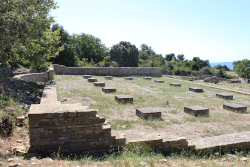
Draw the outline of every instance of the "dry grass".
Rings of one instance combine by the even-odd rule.
[[[161,78],[166,81],[163,85],[153,81],[143,80],[142,77],[134,77],[134,81],[128,81],[123,78],[115,77],[111,80],[106,80],[102,77],[97,76],[98,81],[104,81],[108,87],[117,87],[117,93],[106,94],[102,92],[100,87],[94,87],[93,83],[89,83],[80,76],[56,76],[58,100],[63,100],[63,103],[80,103],[83,105],[87,105],[91,108],[99,110],[99,115],[104,116],[110,123],[113,129],[119,130],[128,129],[133,129],[151,132],[167,132],[172,135],[183,136],[189,139],[211,136],[250,130],[250,117],[249,108],[246,114],[241,114],[228,111],[222,109],[223,102],[232,102],[215,97],[216,92],[232,93],[203,86],[199,86],[206,91],[203,93],[188,92],[188,88],[195,85],[181,81],[182,87],[170,87],[168,83],[175,82],[166,78]],[[165,157],[161,154],[153,153],[139,154],[131,152],[124,152],[118,156],[114,154],[98,158],[89,156],[87,157],[76,157],[72,159],[58,157],[54,160],[46,158],[44,159],[34,158],[30,160],[25,160],[23,156],[13,156],[13,149],[20,144],[26,148],[29,148],[29,142],[28,127],[16,128],[11,138],[1,138],[0,143],[0,166],[9,166],[17,164],[21,166],[89,166],[142,166],[144,165],[161,167],[170,166],[237,166],[250,166],[249,161],[250,155],[242,155],[237,153],[238,157],[246,156],[249,160],[247,162],[235,160],[224,156],[216,157],[213,155],[209,157],[197,157],[193,155],[180,153]],[[135,114],[135,107],[154,107],[162,111],[162,120],[143,120],[138,118]],[[210,117],[206,118],[203,117],[199,118],[194,117],[183,112],[183,107],[189,105],[194,105],[196,104],[210,108]],[[126,94],[134,96],[134,104],[122,105],[115,102],[114,96],[119,94]],[[233,103],[237,103],[246,105],[250,108],[249,100],[249,96],[233,93],[234,97]]]
[[[160,78],[166,82],[164,83],[156,83],[153,80],[158,78],[152,78],[152,80],[144,80],[143,77],[134,77],[134,80],[126,80],[121,77],[114,77],[113,80],[107,80],[102,76],[94,76],[100,81],[104,81],[107,87],[115,87],[118,91],[110,94],[106,94],[102,92],[100,87],[95,87],[81,76],[56,76],[58,100],[67,99],[64,103],[82,103],[82,105],[86,105],[93,109],[99,109],[99,115],[104,117],[109,121],[113,128],[117,130],[130,129],[135,129],[149,132],[153,131],[166,132],[178,136],[182,136],[191,139],[209,136],[219,135],[250,130],[250,113],[248,108],[247,114],[243,114],[235,113],[221,109],[224,102],[235,103],[245,105],[249,108],[250,107],[249,96],[230,92],[199,85],[198,87],[205,89],[203,93],[196,93],[188,91],[188,88],[195,86],[194,84],[180,81],[177,81],[182,84],[182,87],[175,87],[169,86],[169,83],[178,82],[165,78]],[[142,108],[145,107],[154,107],[159,109],[162,113],[162,117],[163,121],[156,121],[152,120],[146,121],[142,120],[135,115],[135,108]],[[194,117],[183,112],[184,106],[189,106],[191,105],[199,105],[210,109],[210,117]],[[132,104],[122,105],[115,102],[114,97],[119,94],[130,95],[134,96],[134,103]],[[218,92],[233,94],[235,99],[231,101],[215,97]],[[246,86],[243,84],[237,84],[240,85]]]

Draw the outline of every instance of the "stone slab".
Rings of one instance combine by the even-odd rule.
[[[171,83],[168,85],[172,86],[181,87],[181,84],[177,83]]]
[[[186,138],[182,137],[178,137],[170,134],[166,132],[151,132],[135,130],[125,130],[113,131],[113,129],[111,133],[117,137],[122,137],[126,138],[126,143],[125,147],[129,149],[137,149],[137,151],[144,150],[148,150],[149,152],[152,148],[152,150],[159,151],[163,153],[169,153],[175,150],[187,150],[188,148],[188,143]]]
[[[250,147],[250,131],[245,131],[247,132],[243,132],[230,134],[218,136],[203,138],[191,140],[188,141],[189,145],[193,145],[195,146],[195,150],[200,150],[213,149],[214,153],[215,152],[221,151],[219,149],[224,150],[222,149],[235,150],[239,151],[237,150],[249,149]]]
[[[88,82],[97,82],[97,78],[88,78]]]
[[[241,83],[241,80],[234,79],[230,79],[229,81],[228,79],[228,83]]]
[[[160,83],[164,83],[166,81],[162,80],[155,80],[155,82]]]
[[[94,86],[99,87],[105,87],[105,83],[103,82],[94,82]]]
[[[201,88],[195,87],[191,87],[190,86],[189,91],[198,92],[203,92],[203,89]]]
[[[105,94],[106,93],[116,92],[116,88],[112,87],[103,87],[102,90]]]
[[[222,98],[228,100],[226,99],[233,100],[233,95],[224,93],[216,93],[216,97]]]
[[[93,77],[90,75],[83,75],[83,78],[86,79]]]
[[[129,103],[133,103],[133,97],[129,95],[116,95],[115,98],[116,102],[123,104]]]
[[[193,105],[195,106],[190,106],[184,107],[184,112],[188,113],[189,114],[196,116],[194,117],[203,116],[209,116],[209,110],[208,108],[204,108],[204,107],[197,105]]]
[[[112,80],[113,78],[113,76],[105,76],[105,79],[108,80]]]
[[[147,107],[149,108],[136,108],[136,115],[141,118],[143,119],[156,118],[161,118],[161,114],[162,114],[158,109]]]
[[[151,80],[151,77],[143,77],[143,79],[147,80]]]
[[[125,77],[126,80],[133,80],[133,78],[131,77]]]
[[[176,140],[181,137],[179,137],[174,135],[172,135],[166,132],[158,132],[153,133],[151,132],[147,132],[136,130],[121,130],[117,131],[113,130],[111,131],[112,135],[113,135],[117,137],[125,137],[126,139],[126,143],[129,143],[135,141],[149,141],[158,140],[169,141]]]
[[[247,110],[247,106],[237,104],[231,103],[233,104],[223,104],[223,109],[224,109],[236,112],[245,113]]]

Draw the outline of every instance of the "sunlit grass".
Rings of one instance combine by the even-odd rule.
[[[248,113],[246,114],[233,113],[230,111],[223,110],[222,103],[232,103],[243,104],[250,108],[250,104],[248,101],[249,96],[230,92],[224,90],[216,89],[200,85],[195,85],[195,87],[203,88],[204,92],[200,93],[197,93],[189,91],[189,87],[194,87],[194,84],[181,81],[177,81],[166,78],[160,78],[166,82],[164,83],[157,83],[153,81],[158,78],[152,78],[152,80],[144,80],[143,77],[133,77],[134,80],[126,80],[122,77],[113,77],[113,80],[107,80],[102,76],[93,76],[100,82],[105,82],[106,87],[114,87],[118,90],[114,93],[109,93],[107,94],[103,93],[100,87],[96,87],[91,83],[90,83],[80,75],[78,76],[56,76],[58,100],[70,98],[66,103],[81,103],[99,111],[99,115],[103,116],[110,122],[112,129],[117,130],[133,129],[137,124],[152,127],[153,129],[157,129],[166,127],[170,124],[181,124],[189,122],[211,123],[216,122],[220,123],[223,125],[229,125],[229,121],[245,121],[244,123],[230,124],[235,132],[240,131],[249,130],[249,123],[250,117]],[[135,108],[143,108],[145,107],[153,107],[159,109],[162,113],[162,119],[166,121],[142,120],[135,115]],[[190,106],[192,105],[198,105],[209,108],[209,117],[194,117],[183,112],[185,106]],[[133,104],[120,104],[115,101],[115,95],[120,95],[120,94],[133,96],[134,99]],[[222,92],[234,95],[234,100],[226,100],[216,97],[216,93],[220,93]],[[183,86],[179,87],[169,86],[169,83],[175,83],[178,82]],[[231,133],[231,131],[220,131],[221,134]],[[219,133],[211,131],[210,133],[218,134]]]

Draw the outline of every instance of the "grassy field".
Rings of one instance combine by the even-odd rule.
[[[249,96],[211,88],[204,86],[198,86],[204,89],[204,93],[196,93],[187,91],[189,87],[197,86],[193,83],[205,83],[200,81],[195,81],[191,84],[184,81],[175,81],[165,77],[161,78],[152,78],[152,80],[145,80],[141,77],[134,77],[134,80],[130,81],[120,77],[114,77],[113,80],[106,80],[100,76],[94,76],[100,81],[105,82],[107,87],[115,87],[117,92],[109,94],[103,93],[100,87],[94,87],[93,83],[90,83],[81,76],[71,76],[63,75],[61,76],[55,76],[58,96],[58,100],[64,103],[80,103],[84,105],[90,106],[90,108],[99,110],[99,115],[105,117],[111,125],[113,130],[123,131],[127,129],[138,130],[148,132],[167,132],[172,135],[181,136],[191,139],[203,137],[219,135],[250,130],[250,117],[249,106],[250,108]],[[216,166],[220,167],[229,166],[233,166],[246,167],[250,166],[250,152],[235,152],[237,159],[231,158],[226,155],[219,155],[209,154],[201,157],[187,152],[172,153],[170,157],[159,153],[149,152],[140,152],[125,150],[121,153],[108,155],[100,157],[84,156],[79,155],[70,157],[64,157],[57,153],[55,159],[43,158],[39,156],[31,158],[30,160],[25,159],[23,155],[16,154],[16,148],[21,148],[27,151],[29,147],[29,132],[26,120],[25,126],[21,127],[15,127],[11,136],[0,138],[0,166],[62,166],[66,167],[75,166],[83,166],[87,167],[94,166],[127,166],[131,167],[140,166],[153,166],[157,167],[174,166],[201,166],[212,167]],[[142,120],[135,115],[135,108],[141,108],[144,107],[153,107],[159,109],[162,113],[162,120]],[[194,117],[183,112],[183,107],[192,105],[200,105],[210,109],[210,116],[206,118],[204,117]],[[234,103],[246,105],[248,109],[246,114],[235,113],[230,111],[222,110],[222,104],[226,102],[229,103]],[[131,95],[134,97],[134,103],[125,105],[119,104],[115,102],[115,96],[120,94]],[[216,98],[215,95],[218,91],[235,95],[233,101]],[[241,83],[232,87],[248,92],[249,88],[249,84]],[[175,82],[181,83],[183,87],[170,87],[169,84]],[[233,85],[222,82],[216,85],[227,88]],[[165,81],[165,83],[155,83],[153,79],[160,79]]]
[[[203,137],[227,134],[237,132],[246,131],[250,130],[250,113],[249,109],[250,105],[249,96],[245,95],[199,85],[198,87],[203,88],[204,92],[202,93],[189,92],[187,88],[197,86],[195,84],[182,81],[176,81],[165,77],[161,78],[152,78],[152,80],[146,80],[141,77],[136,77],[132,80],[126,80],[122,77],[114,77],[113,80],[107,80],[102,76],[93,76],[100,82],[105,82],[106,87],[114,87],[118,90],[114,93],[108,94],[103,93],[100,87],[96,87],[83,78],[83,76],[73,76],[61,75],[55,77],[57,86],[58,100],[64,103],[80,103],[84,105],[90,106],[91,109],[98,109],[99,115],[105,117],[111,125],[113,130],[119,130],[134,129],[149,132],[167,132],[173,135],[185,137],[188,139],[193,139]],[[162,113],[162,120],[142,120],[135,115],[135,108],[142,108],[145,107],[153,107],[159,109]],[[192,105],[198,105],[209,108],[209,117],[197,117],[184,113],[184,106],[190,106]],[[248,107],[247,114],[236,113],[222,109],[223,103],[235,103],[245,105]],[[134,97],[134,103],[125,105],[116,103],[115,96],[121,94],[126,95],[130,95]],[[216,93],[223,93],[233,94],[235,100],[226,100],[215,97]],[[241,87],[247,91],[248,84],[241,83],[234,86]],[[169,84],[174,82],[177,82],[183,85],[179,87],[168,86]],[[165,81],[165,83],[157,83],[153,81],[156,79],[160,79]],[[221,82],[220,84],[227,88],[229,87],[227,83]],[[195,82],[199,83],[201,81],[195,81]]]

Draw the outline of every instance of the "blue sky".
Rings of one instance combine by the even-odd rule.
[[[56,22],[63,26],[70,34],[74,33],[78,34],[83,33],[90,34],[101,39],[107,47],[111,47],[121,41],[128,41],[135,45],[139,48],[141,44],[145,43],[153,48],[155,52],[164,56],[169,53],[184,54],[186,59],[191,59],[197,56],[204,60],[208,60],[211,62],[228,62],[236,60],[250,59],[250,0],[69,0],[58,0],[58,9],[52,11],[51,15],[55,17]]]

